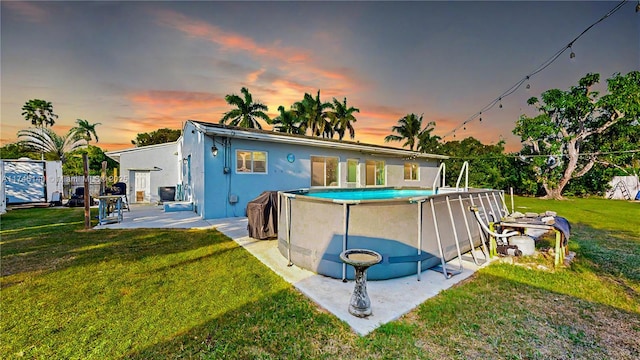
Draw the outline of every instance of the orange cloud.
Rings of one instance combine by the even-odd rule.
[[[134,93],[129,95],[129,100],[138,105],[146,105],[157,109],[160,111],[166,111],[175,112],[197,108],[206,108],[217,107],[226,105],[224,98],[216,94],[205,92],[175,91],[158,90],[151,90]]]
[[[215,122],[219,121],[223,113],[228,110],[228,106],[222,96],[214,93],[200,92],[159,90],[148,90],[131,93],[127,97],[133,110],[131,116],[117,118],[118,128],[106,127],[108,129],[119,132],[119,136],[134,139],[138,133],[153,131],[162,128],[181,129],[183,124],[187,120],[192,119]],[[125,144],[130,148],[130,144]]]
[[[178,30],[189,37],[202,39],[217,45],[224,50],[245,52],[263,62],[271,60],[275,61],[270,65],[287,75],[278,75],[278,78],[292,78],[298,81],[312,83],[312,86],[301,85],[305,88],[321,88],[330,95],[329,87],[336,89],[331,94],[344,94],[345,89],[355,90],[367,82],[354,76],[354,71],[346,68],[331,69],[320,65],[312,57],[309,51],[292,47],[282,46],[279,40],[267,45],[257,43],[254,39],[240,34],[224,30],[217,26],[185,15],[174,11],[164,9],[154,11],[158,24]],[[264,64],[259,71],[252,71],[246,75],[247,82],[253,83],[265,73]]]
[[[217,26],[192,18],[171,10],[156,10],[157,20],[162,25],[174,28],[192,37],[202,38],[219,45],[224,49],[245,51],[255,55],[272,57],[290,63],[295,63],[304,62],[309,60],[309,56],[306,52],[286,47],[276,46],[263,46],[258,44],[251,38],[235,33],[225,31]]]
[[[254,83],[266,70],[263,68],[252,72],[247,75],[247,80],[245,80],[249,83]]]

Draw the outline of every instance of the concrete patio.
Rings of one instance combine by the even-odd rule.
[[[401,278],[381,281],[371,281],[367,283],[373,314],[367,318],[358,318],[348,312],[349,301],[354,287],[354,281],[344,283],[340,280],[322,276],[294,266],[288,267],[286,259],[278,252],[276,240],[258,240],[248,237],[247,218],[242,217],[208,220],[202,220],[195,212],[186,211],[165,213],[161,206],[145,205],[132,205],[130,212],[124,211],[124,222],[97,226],[93,229],[169,228],[181,228],[216,229],[232,239],[314,302],[350,325],[355,332],[364,336],[384,324],[399,318],[426,300],[436,295],[440,292],[471,276],[479,268],[471,261],[463,260],[464,272],[446,280],[442,273],[433,271],[422,272],[420,282],[415,275]],[[451,261],[451,268],[458,268],[458,259]]]

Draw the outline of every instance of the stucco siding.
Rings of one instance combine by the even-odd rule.
[[[228,146],[222,146],[222,138],[217,138],[218,155],[214,157],[209,149],[213,143],[205,145],[205,186],[204,194],[206,199],[203,211],[203,217],[210,218],[245,216],[247,203],[266,190],[277,191],[311,187],[311,156],[337,157],[339,161],[338,182],[337,187],[347,187],[347,159],[355,159],[359,161],[360,179],[355,186],[360,187],[365,186],[366,160],[385,161],[386,182],[383,186],[410,187],[431,187],[437,169],[438,161],[410,160],[420,165],[420,179],[408,181],[404,179],[404,168],[405,160],[397,158],[383,157],[357,152],[297,145],[241,139],[230,139]],[[266,152],[267,160],[266,173],[243,173],[237,171],[237,150]],[[230,197],[238,201],[234,203],[229,202]],[[224,168],[229,168],[229,172],[225,174]]]
[[[177,143],[169,143],[162,146],[142,147],[136,149],[136,151],[127,151],[120,154],[120,181],[127,183],[127,196],[130,203],[139,202],[147,202],[154,203],[159,201],[158,188],[168,186],[177,186],[179,179],[179,172],[180,160],[177,153],[178,147]],[[148,174],[148,192],[142,201],[136,201],[136,194],[135,179],[136,173],[144,174]]]

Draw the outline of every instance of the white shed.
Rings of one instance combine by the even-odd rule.
[[[6,205],[36,203],[44,203],[59,200],[63,190],[62,162],[58,161],[45,161],[24,158],[13,160],[6,159],[1,161],[2,175],[2,189],[0,193],[2,197],[2,209],[6,209]]]
[[[181,158],[179,151],[178,141],[169,143],[146,146],[115,151],[107,152],[106,155],[120,163],[120,181],[127,184],[127,196],[130,203],[155,203],[161,201],[159,193],[161,189],[170,188],[175,188],[180,180],[179,173],[180,175]]]

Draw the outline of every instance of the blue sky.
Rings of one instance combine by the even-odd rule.
[[[28,99],[41,98],[52,102],[59,118],[53,129],[63,133],[79,118],[102,124],[97,127],[101,147],[110,150],[129,147],[136,134],[164,127],[178,128],[188,119],[217,122],[229,108],[223,97],[246,85],[256,100],[268,105],[270,115],[275,116],[279,105],[289,106],[308,92],[314,94],[320,88],[322,101],[347,98],[348,104],[360,109],[355,125],[357,141],[380,144],[398,119],[409,113],[424,114],[424,121],[436,121],[435,134],[444,136],[554,54],[619,2],[602,2],[230,2],[1,2],[1,139],[3,144],[15,141],[17,131],[30,125],[21,117],[21,107]],[[506,139],[508,150],[519,150],[519,140],[510,133],[520,114],[535,115],[534,109],[526,105],[526,99],[550,88],[568,89],[588,72],[600,72],[602,82],[616,72],[625,73],[640,68],[640,13],[634,13],[636,2],[629,1],[622,9],[590,30],[571,47],[577,56],[570,61],[568,51],[544,71],[532,78],[528,92],[524,87],[502,101],[503,109],[496,107],[484,113],[482,123],[474,121],[456,132],[456,140],[472,135],[487,144]]]

